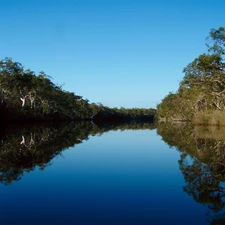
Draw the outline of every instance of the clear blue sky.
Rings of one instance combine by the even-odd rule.
[[[23,64],[25,68],[29,68],[37,73],[42,70],[53,78],[53,82],[60,85],[64,83],[63,89],[73,92],[86,98],[93,102],[98,102],[111,107],[155,107],[170,92],[176,91],[183,76],[182,69],[197,56],[206,51],[205,40],[211,28],[217,28],[225,25],[225,0],[87,0],[0,0],[0,58],[9,57]]]

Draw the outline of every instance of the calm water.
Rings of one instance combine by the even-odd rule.
[[[159,135],[166,128],[137,130],[112,130],[99,135],[97,131],[87,139],[88,133],[84,135],[77,132],[76,143],[65,143],[62,151],[54,147],[66,137],[71,140],[77,128],[68,134],[63,133],[62,140],[57,136],[58,143],[51,135],[60,132],[58,128],[48,130],[44,129],[38,131],[40,138],[33,130],[28,132],[22,131],[17,132],[17,138],[7,136],[2,145],[1,172],[2,176],[0,186],[0,225],[19,224],[23,225],[30,224],[85,224],[96,225],[103,224],[107,225],[114,224],[142,225],[159,224],[187,224],[200,225],[209,224],[217,215],[209,206],[210,199],[201,202],[192,197],[196,195],[196,190],[200,192],[199,187],[195,188],[192,195],[184,187],[193,186],[196,182],[192,183],[191,178],[187,179],[187,171],[190,167],[180,161],[182,157],[192,164],[194,156],[189,153],[182,154],[172,139],[172,144],[162,139],[170,139],[174,132],[167,129],[168,134]],[[13,143],[12,153],[4,153],[12,147],[6,146],[8,138]],[[21,151],[20,156],[15,156],[17,151]],[[222,213],[220,208],[216,213]],[[44,150],[43,145],[49,146]],[[48,155],[41,155],[46,151]],[[218,184],[222,186],[222,181]],[[215,224],[225,224],[216,222]],[[41,141],[45,144],[40,145]],[[57,154],[54,153],[57,149]]]

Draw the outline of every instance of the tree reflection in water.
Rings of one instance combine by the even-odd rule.
[[[0,149],[0,182],[5,184],[9,184],[13,181],[21,179],[24,172],[29,172],[34,170],[37,165],[41,170],[42,170],[51,163],[50,162],[55,156],[60,154],[62,150],[80,143],[88,138],[88,134],[81,132],[82,124],[64,124],[59,126],[27,126],[22,128],[18,128],[13,132],[8,132],[5,136],[7,137],[2,139]]]
[[[162,136],[162,139],[170,146],[176,147],[181,153],[179,164],[180,169],[184,177],[186,184],[183,189],[188,195],[192,196],[195,201],[207,206],[209,210],[207,214],[207,221],[212,225],[219,225],[225,224],[225,171],[225,128],[213,127],[206,127],[200,126],[196,127],[179,124],[174,125],[164,124],[159,124],[157,128],[157,133]]]
[[[155,128],[154,124],[148,123],[137,123],[119,124],[103,127],[105,126],[99,127],[90,122],[74,122],[70,123],[59,124],[49,125],[18,126],[5,129],[3,127],[0,133],[0,182],[6,185],[16,181],[20,180],[25,172],[31,172],[37,167],[42,170],[51,164],[51,161],[55,156],[60,155],[62,151],[80,143],[83,141],[88,139],[89,135],[101,134],[110,130],[143,129],[153,129]]]
[[[179,167],[184,177],[186,183],[183,189],[188,195],[192,196],[195,201],[208,207],[207,219],[211,225],[220,225],[225,224],[225,132],[225,128],[197,126],[197,127],[179,124],[174,125],[164,124],[157,125],[157,132],[168,145],[175,148],[181,152],[179,163]],[[2,129],[0,132],[0,182],[6,185],[21,179],[24,173],[30,172],[37,168],[44,170],[47,166],[51,165],[51,160],[56,156],[61,155],[62,151],[68,148],[81,143],[91,135],[98,135],[111,130],[120,130],[155,129],[154,124],[145,123],[145,124],[138,123],[122,124],[98,127],[90,122],[75,122],[71,123],[52,125],[40,125],[17,127],[10,129]]]

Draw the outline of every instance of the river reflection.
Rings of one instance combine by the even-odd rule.
[[[125,124],[107,127],[99,127],[91,123],[82,122],[53,125],[41,125],[7,128],[1,132],[0,157],[0,218],[1,224],[79,224],[147,224],[202,224],[225,224],[225,188],[224,184],[225,174],[225,128],[211,127],[193,127],[185,125],[179,125],[159,124],[156,129],[155,124]]]
[[[64,150],[81,143],[85,140],[88,140],[89,135],[100,135],[111,130],[126,130],[131,129],[135,130],[140,129],[152,129],[156,126],[152,124],[140,124],[136,123],[111,125],[106,127],[99,127],[89,122],[78,122],[76,123],[52,124],[38,125],[22,126],[16,125],[7,127],[7,129],[2,130],[0,138],[0,182],[6,184],[10,184],[11,182],[20,180],[24,172],[29,172],[35,169],[36,166],[42,170],[51,163],[49,162]]]
[[[182,189],[197,202],[208,207],[207,217],[206,218],[209,224],[225,224],[225,187],[224,183],[225,179],[225,127],[209,126],[190,126],[179,124],[175,125],[161,124],[157,129],[158,134],[161,135],[163,140],[170,146],[176,147],[181,153],[179,163],[179,167],[185,179],[185,184]]]

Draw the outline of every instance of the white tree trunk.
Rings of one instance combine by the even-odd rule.
[[[31,109],[34,108],[35,108],[35,103],[34,105],[35,101],[35,96],[30,96],[29,99],[30,99]]]
[[[22,107],[21,105],[22,109],[23,109],[25,105],[27,96],[23,96],[25,97],[21,97],[20,99],[22,102]]]
[[[26,145],[25,138],[22,134],[22,141],[19,143],[22,145]]]

